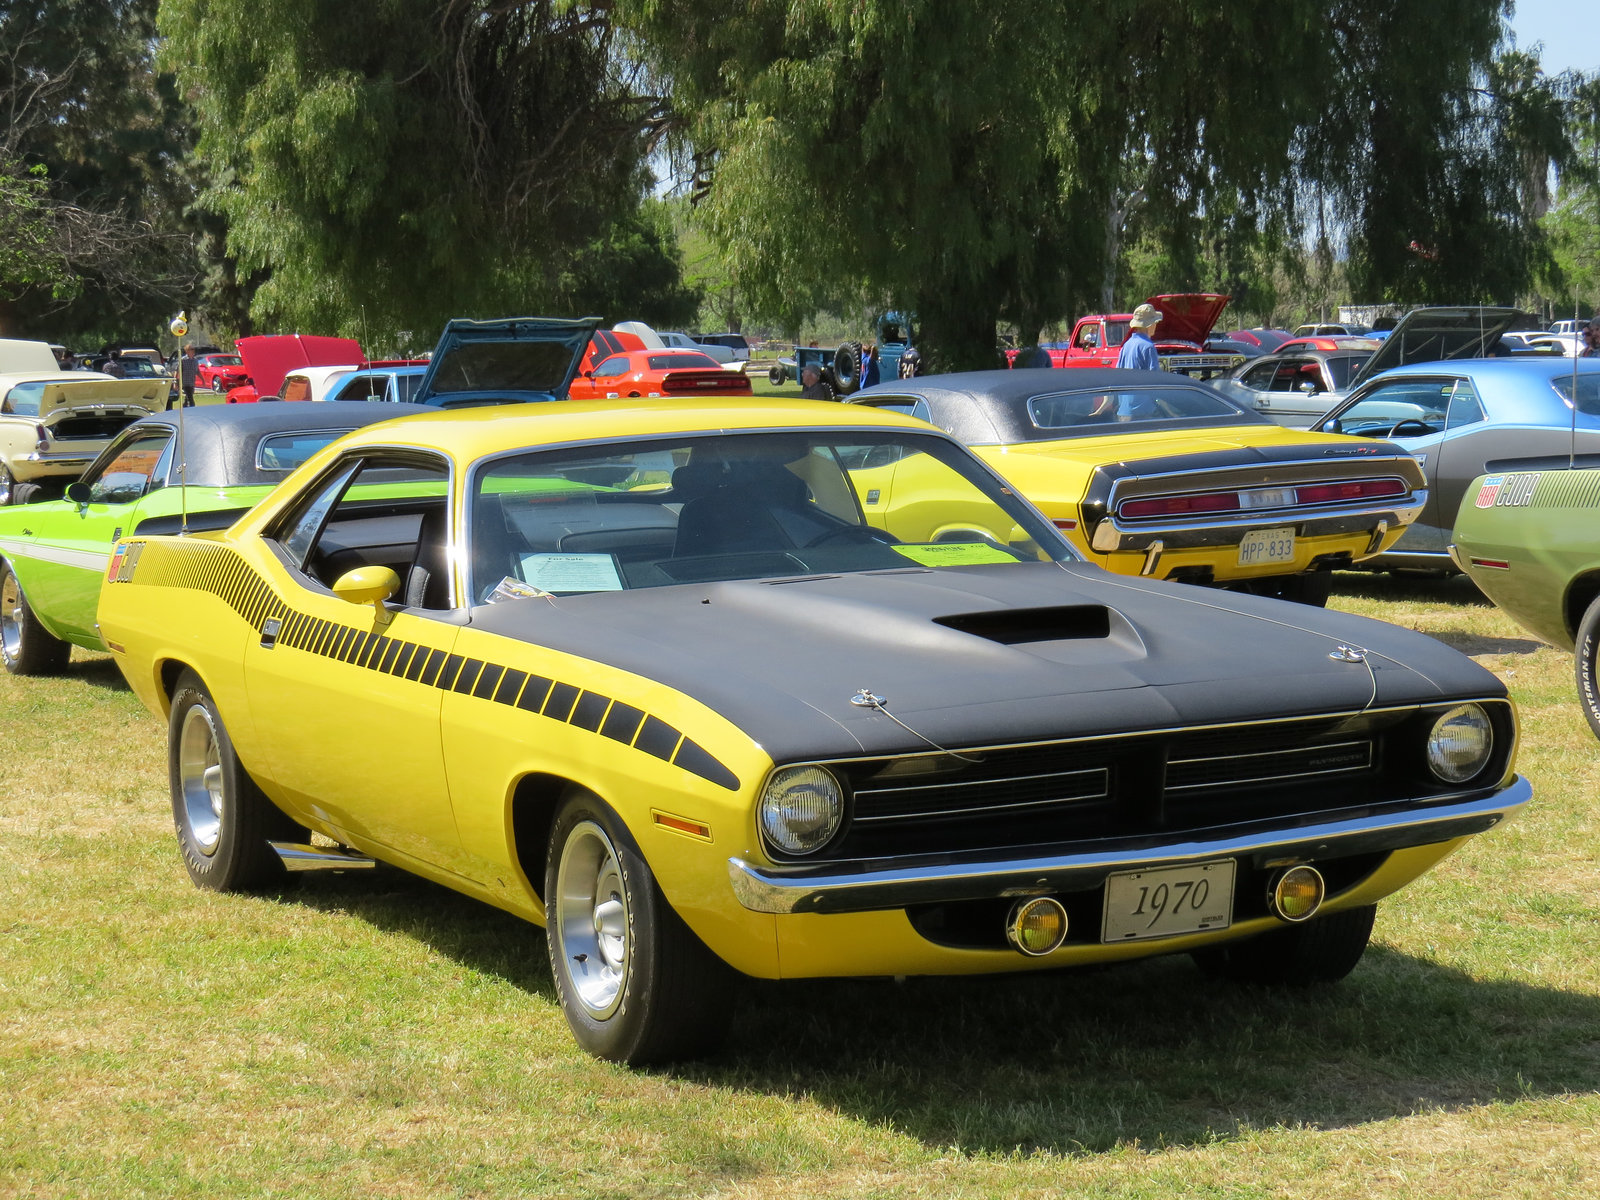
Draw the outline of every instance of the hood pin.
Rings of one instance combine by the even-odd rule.
[[[882,708],[886,703],[885,699],[876,695],[868,688],[861,688],[850,700],[851,704],[859,707],[874,708]]]
[[[1340,644],[1327,656],[1334,661],[1350,663],[1366,663],[1367,651],[1363,648]]]

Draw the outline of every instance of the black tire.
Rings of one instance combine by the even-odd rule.
[[[176,834],[183,861],[193,883],[200,888],[222,892],[253,892],[282,885],[288,876],[270,841],[305,842],[308,834],[270,801],[241,766],[214,700],[195,672],[185,670],[173,691],[169,727],[169,782]]]
[[[30,676],[61,673],[66,667],[71,653],[71,645],[55,637],[42,627],[33,613],[9,562],[0,561],[0,662],[8,673],[20,676]]]
[[[852,393],[860,387],[862,375],[862,347],[860,343],[848,342],[839,346],[835,352],[832,365],[832,377],[830,381],[838,394],[844,395]]]
[[[632,1066],[698,1057],[715,1049],[724,1038],[736,1002],[736,975],[700,942],[667,902],[627,830],[609,808],[592,796],[581,792],[564,801],[551,828],[545,883],[547,942],[553,979],[562,1011],[580,1047],[598,1057]]]
[[[31,482],[13,484],[11,504],[16,505],[24,505],[36,502],[42,498],[44,490],[42,484]]]
[[[1345,978],[1359,962],[1369,942],[1377,906],[1369,905],[1314,918],[1304,924],[1290,926],[1245,940],[1192,954],[1203,973],[1237,982],[1282,987],[1308,987],[1328,985]]]
[[[1597,668],[1600,664],[1600,597],[1597,597],[1588,607],[1579,625],[1575,641],[1574,669],[1577,692],[1584,715],[1596,737],[1600,737],[1600,680],[1597,676]]]
[[[774,366],[769,368],[768,373],[769,383],[774,386],[780,386],[785,382],[787,377],[785,369],[781,366]]]

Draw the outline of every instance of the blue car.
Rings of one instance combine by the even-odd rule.
[[[325,399],[332,401],[368,401],[409,403],[428,368],[425,364],[373,367],[355,371],[338,383]]]
[[[1600,466],[1600,359],[1480,358],[1414,364],[1387,371],[1366,381],[1316,424],[1318,430],[1389,441],[1411,452],[1423,466],[1429,490],[1423,513],[1388,552],[1361,564],[1379,569],[1418,568],[1451,572],[1456,568],[1448,554],[1455,517],[1469,484],[1479,475]]]

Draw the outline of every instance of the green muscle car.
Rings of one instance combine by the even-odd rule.
[[[1467,490],[1456,520],[1451,556],[1489,598],[1532,633],[1552,645],[1573,651],[1578,695],[1590,727],[1600,736],[1600,561],[1600,469],[1582,468],[1494,473],[1479,476]]]
[[[311,454],[359,426],[427,410],[403,403],[272,404],[248,408],[202,408],[153,414],[127,427],[111,442],[61,500],[0,508],[0,665],[14,675],[46,674],[64,668],[73,644],[103,651],[96,615],[100,587],[118,541],[136,530],[171,533],[224,528],[253,506]]]

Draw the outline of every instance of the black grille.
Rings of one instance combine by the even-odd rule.
[[[1456,792],[1427,773],[1422,757],[1427,728],[1441,708],[1388,710],[1352,716],[1300,719],[1246,726],[1178,731],[829,764],[850,792],[850,817],[838,841],[817,858],[838,860],[1035,846],[1102,838],[1181,835],[1249,821],[1290,819]],[[1485,776],[1499,776],[1510,741],[1509,715],[1496,715],[1506,737]]]

